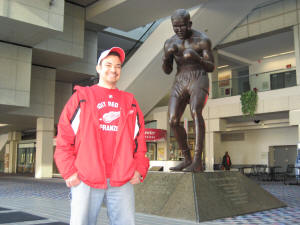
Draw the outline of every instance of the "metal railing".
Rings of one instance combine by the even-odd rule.
[[[212,98],[220,98],[234,96],[242,94],[244,92],[251,90],[255,90],[259,92],[267,91],[295,86],[297,86],[296,77],[296,72],[295,68],[290,68],[288,69],[277,70],[260,73],[255,74],[251,74],[243,76],[234,77],[230,79],[227,79],[215,81],[212,82]]]
[[[124,66],[128,61],[131,57],[141,46],[153,32],[160,24],[163,20],[164,19],[159,19],[161,20],[154,21],[141,36],[132,46],[130,49],[125,52],[126,56],[125,61],[123,65]],[[86,86],[90,86],[99,82],[98,73],[97,75],[87,79],[73,82],[73,88],[75,85]]]

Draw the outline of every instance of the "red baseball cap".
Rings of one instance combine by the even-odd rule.
[[[99,65],[101,61],[106,57],[107,57],[110,52],[115,52],[119,54],[120,56],[121,63],[123,63],[125,59],[125,53],[123,49],[119,47],[111,47],[113,48],[103,51],[99,57],[97,65],[98,63]]]

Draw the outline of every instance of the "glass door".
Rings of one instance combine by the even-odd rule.
[[[157,143],[153,142],[146,142],[147,146],[147,156],[149,159],[150,160],[157,160]]]
[[[35,156],[36,148],[35,143],[23,143],[18,145],[17,164],[17,173],[24,174],[33,175],[35,171]]]

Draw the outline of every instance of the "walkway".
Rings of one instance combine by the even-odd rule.
[[[0,224],[17,225],[33,225],[37,224],[52,225],[63,225],[68,224],[69,212],[69,202],[68,198],[69,192],[65,185],[63,180],[55,178],[51,179],[35,179],[27,177],[7,176],[0,176]],[[292,185],[285,185],[279,182],[277,183],[265,182],[260,185],[281,200],[286,203],[289,207],[260,212],[231,218],[227,218],[201,223],[200,224],[215,225],[220,224],[232,225],[243,224],[253,225],[258,224],[278,225],[291,224],[300,224],[300,186]],[[136,225],[194,225],[199,223],[189,221],[173,219],[137,213],[136,216]],[[106,209],[103,208],[99,216],[99,220],[98,224],[108,224],[108,219],[106,215]]]

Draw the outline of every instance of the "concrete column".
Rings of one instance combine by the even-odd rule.
[[[215,118],[217,119],[211,119],[205,120],[206,125],[205,144],[205,159],[206,171],[213,171],[214,159],[214,150],[220,147],[220,131],[224,130],[226,126],[226,121],[223,119]]]
[[[298,143],[300,143],[300,124],[298,124]]]
[[[210,87],[209,92],[209,98],[211,99],[215,97],[216,94],[217,96],[218,86],[217,82],[218,80],[218,72],[217,68],[218,66],[218,54],[217,50],[213,50],[213,55],[214,59],[215,69],[212,73],[209,73],[209,83]]]
[[[164,151],[164,160],[168,160],[169,158],[170,153],[169,150],[169,131],[168,118],[168,114],[166,110],[165,110],[158,112],[154,113],[153,118],[153,119],[157,121],[157,127],[158,129],[162,129],[167,130],[167,136],[166,140],[162,142],[158,142],[157,145],[157,151],[160,147],[161,150],[163,147]]]
[[[9,144],[6,144],[5,147],[4,163],[4,173],[10,173],[10,168],[11,164],[10,161],[10,157]]]
[[[295,109],[297,110],[290,110],[289,113],[289,125],[292,126],[298,126],[298,143],[300,143],[300,109]]]
[[[37,121],[36,147],[36,155],[35,176],[37,178],[50,178],[52,177],[53,169],[53,147],[54,125],[54,119],[52,118],[38,118]]]
[[[214,153],[216,148],[218,148],[220,141],[220,133],[214,132],[207,132],[205,136],[205,160],[206,170],[204,171],[213,171],[214,159],[215,158]]]
[[[213,171],[214,159],[214,133],[212,132],[210,132],[205,134],[205,164],[206,168],[205,171]]]
[[[16,173],[17,159],[17,147],[18,143],[21,139],[21,133],[19,132],[10,132],[8,135],[8,142],[5,147],[4,166],[4,172],[7,173]]]
[[[294,45],[296,61],[296,73],[297,85],[300,85],[300,30],[299,25],[295,25],[293,26],[294,40]]]

